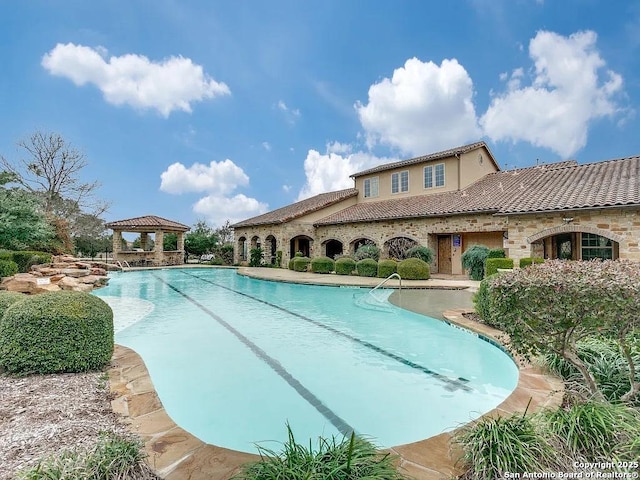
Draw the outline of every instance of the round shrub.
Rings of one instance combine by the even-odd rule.
[[[320,256],[322,257],[317,257],[311,260],[311,271],[315,273],[320,273],[324,274],[331,273],[334,269],[334,262],[331,258],[324,256]]]
[[[114,339],[113,312],[107,303],[97,297],[87,293],[66,291],[62,292],[50,292],[27,297],[9,307],[0,321],[0,365],[4,366],[8,372],[21,375],[87,371],[101,369],[109,362],[113,353]]]
[[[14,275],[18,273],[19,269],[17,264],[13,261],[9,260],[0,260],[0,278],[5,277],[9,277]]]
[[[378,264],[377,276],[381,278],[386,278],[388,277],[397,271],[397,261],[390,259],[385,260],[381,260]]]
[[[304,272],[308,271],[308,267],[311,261],[312,260],[308,257],[300,256],[296,256],[293,261],[293,270],[299,272]]]
[[[341,275],[351,275],[356,268],[356,264],[355,260],[349,257],[341,257],[335,261],[335,266],[334,266],[336,274]]]
[[[368,277],[375,277],[377,274],[377,263],[374,259],[368,258],[364,258],[366,259],[361,260],[356,263],[356,269],[359,276]]]
[[[294,262],[296,257],[292,258],[288,261],[288,268],[289,270],[293,270],[294,268]]]
[[[400,262],[397,267],[397,273],[404,279],[425,280],[430,278],[430,269],[429,264],[422,260],[417,258],[409,258]]]
[[[13,304],[27,297],[25,294],[19,292],[7,291],[0,291],[0,320],[8,308],[8,307]]]
[[[427,247],[421,245],[417,245],[408,249],[405,254],[405,258],[418,258],[430,264],[433,260],[434,254],[433,250]]]

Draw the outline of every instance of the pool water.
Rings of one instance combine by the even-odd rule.
[[[177,424],[207,443],[247,452],[256,452],[256,443],[272,448],[266,441],[285,442],[287,422],[299,441],[354,432],[368,436],[379,446],[386,447],[417,441],[457,427],[496,407],[517,385],[518,369],[506,353],[475,335],[435,319],[399,308],[386,301],[392,290],[376,290],[372,296],[367,289],[314,286],[264,281],[241,276],[231,269],[168,269],[113,274],[108,286],[94,292],[113,307],[117,343],[132,348],[143,357],[164,408]]]

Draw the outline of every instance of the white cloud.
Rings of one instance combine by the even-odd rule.
[[[270,143],[265,141],[266,142],[262,142],[262,147],[267,151],[271,151],[272,147]]]
[[[288,123],[294,124],[301,115],[300,110],[298,109],[293,109],[289,108],[283,100],[279,100],[276,107],[284,113]]]
[[[370,87],[368,94],[368,104],[364,105],[358,102],[355,106],[362,125],[365,130],[369,148],[379,143],[399,148],[403,153],[419,155],[458,145],[479,137],[481,133],[478,127],[473,100],[473,83],[466,70],[454,59],[444,59],[439,66],[432,62],[423,62],[415,57],[406,61],[404,66],[395,70],[391,79],[386,78]]]
[[[250,178],[230,159],[219,162],[211,161],[209,165],[197,163],[187,168],[181,163],[177,162],[171,165],[161,175],[161,181],[160,190],[168,193],[177,194],[188,192],[214,192],[220,194],[228,194],[240,186],[247,186]]]
[[[282,190],[286,193],[290,192],[291,188],[292,188],[291,185],[285,184],[282,185]]]
[[[353,187],[354,183],[350,175],[379,164],[394,161],[396,159],[382,158],[363,152],[358,152],[344,156],[330,151],[325,154],[321,154],[315,150],[309,150],[304,163],[306,182],[299,193],[298,201],[321,193]]]
[[[227,197],[216,195],[209,195],[198,200],[193,207],[193,211],[200,215],[204,216],[207,220],[215,225],[222,225],[227,219],[234,223],[267,212],[269,206],[253,198],[248,197],[243,194],[238,194],[232,197]]]
[[[129,105],[138,109],[155,109],[166,118],[173,110],[191,111],[191,103],[231,94],[228,86],[221,82],[217,82],[204,73],[202,66],[195,64],[188,58],[172,56],[159,62],[150,61],[147,57],[134,54],[107,57],[107,51],[101,47],[94,48],[69,43],[59,44],[42,57],[42,65],[50,74],[68,78],[77,85],[93,84],[101,90],[106,101],[115,105]]]
[[[596,118],[612,115],[621,110],[614,99],[622,89],[622,76],[605,68],[605,63],[596,49],[597,34],[591,31],[579,32],[565,37],[552,32],[540,31],[529,43],[529,54],[535,66],[531,85],[522,87],[521,82],[525,72],[517,68],[509,78],[505,92],[494,97],[488,109],[480,121],[486,135],[495,141],[510,140],[514,142],[523,140],[540,147],[548,148],[565,157],[572,155],[586,145],[589,123]]]

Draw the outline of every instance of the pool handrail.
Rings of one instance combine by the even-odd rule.
[[[402,287],[402,280],[401,276],[397,273],[392,273],[392,274],[382,281],[372,289],[369,292],[369,294],[374,295],[373,292],[384,285],[386,282],[393,278],[397,278],[399,281],[399,288],[401,291]]]

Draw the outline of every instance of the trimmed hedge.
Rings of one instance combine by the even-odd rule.
[[[109,363],[114,350],[114,337],[113,312],[107,303],[97,297],[87,293],[65,291],[45,293],[33,296],[27,296],[22,300],[11,305],[0,320],[0,364],[10,373],[22,375],[88,371],[100,369]]]
[[[311,261],[312,260],[308,257],[300,256],[296,256],[293,260],[293,270],[299,272],[304,272],[308,271],[308,267]]]
[[[356,268],[356,261],[349,257],[341,257],[335,261],[335,265],[334,266],[336,274],[341,275],[351,275]]]
[[[422,260],[417,258],[410,258],[402,261],[397,265],[397,272],[401,277],[403,279],[425,280],[430,278],[430,268],[429,264]]]
[[[487,258],[506,258],[506,255],[504,249],[500,248],[496,249],[490,249]]]
[[[356,263],[356,269],[359,276],[368,277],[376,277],[377,275],[378,265],[375,259],[370,258],[366,258],[361,260]]]
[[[529,266],[533,264],[537,264],[544,263],[544,258],[538,257],[527,257],[525,258],[521,258],[519,262],[519,267],[522,268]]]
[[[498,272],[498,269],[513,269],[514,265],[513,259],[509,258],[504,258],[495,257],[491,258],[487,258],[485,265],[485,277],[492,275]]]
[[[334,270],[334,266],[335,262],[331,258],[324,256],[319,257],[311,259],[311,271],[315,273],[326,274],[330,273]]]
[[[296,257],[292,258],[288,261],[288,268],[289,270],[293,270],[294,268],[294,261]]]
[[[481,319],[485,323],[489,325],[494,326],[491,315],[492,309],[490,302],[492,301],[489,293],[491,286],[491,282],[495,275],[491,275],[484,278],[480,283],[480,285],[477,291],[473,296],[473,301],[476,313]]]
[[[31,266],[37,264],[50,263],[52,260],[52,256],[50,253],[37,251],[4,251],[0,253],[0,260],[7,260],[15,262],[17,265],[19,272],[24,273],[28,272]]]
[[[0,260],[0,278],[5,277],[9,277],[15,275],[19,271],[18,266],[14,261],[10,260]]]
[[[386,278],[393,274],[397,272],[397,261],[390,259],[385,260],[381,260],[378,264],[378,268],[377,275],[380,278]]]
[[[25,294],[19,292],[7,291],[0,291],[0,320],[8,308],[8,307],[13,304],[26,298]]]

